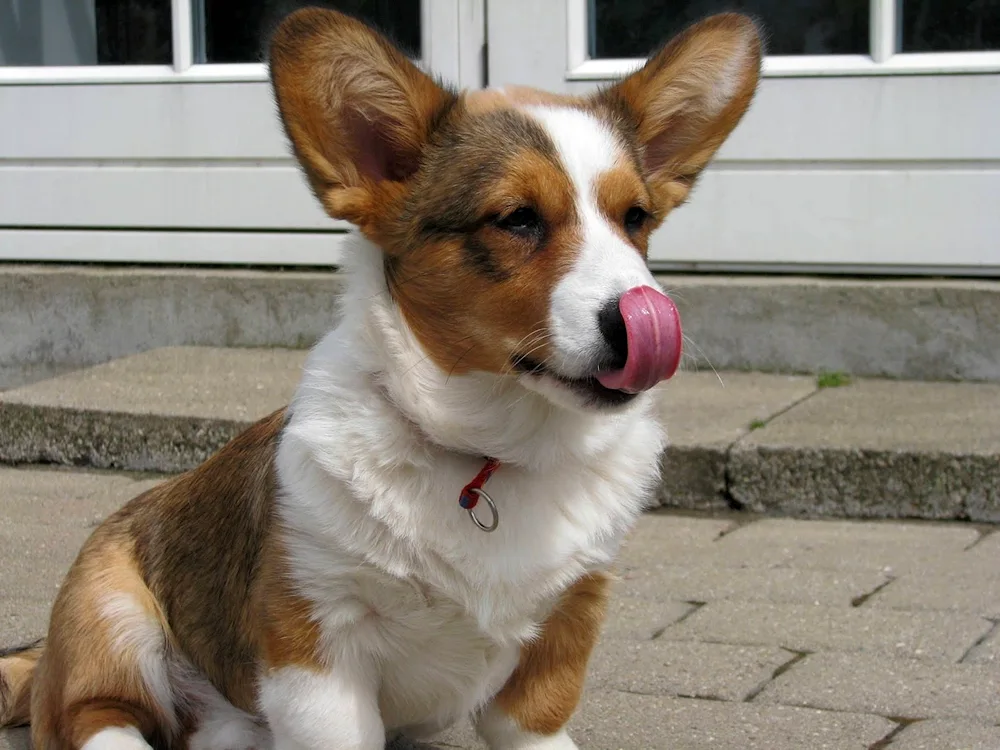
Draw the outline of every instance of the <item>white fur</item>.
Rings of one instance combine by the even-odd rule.
[[[372,666],[343,662],[327,675],[293,667],[287,667],[268,674],[261,679],[260,704],[269,720],[276,748],[283,750],[384,750],[385,734],[377,701],[377,677]]]
[[[117,592],[106,596],[101,605],[101,614],[107,624],[112,644],[124,660],[134,662],[138,667],[146,689],[159,708],[171,732],[177,729],[173,692],[167,663],[165,659],[165,636],[156,616],[149,612],[129,593]]]
[[[613,414],[562,409],[517,381],[480,373],[449,377],[430,360],[410,332],[385,287],[380,250],[356,235],[350,249],[342,323],[311,352],[278,451],[277,466],[281,488],[278,507],[295,584],[316,606],[329,673],[322,677],[282,671],[262,680],[262,707],[275,728],[277,747],[294,723],[305,732],[349,731],[337,724],[363,712],[363,727],[375,726],[367,712],[376,700],[385,729],[417,733],[433,732],[489,704],[516,664],[520,643],[532,636],[559,594],[582,574],[608,565],[655,485],[665,436],[653,413],[651,395],[640,395],[628,410]],[[459,491],[481,467],[486,454],[504,462],[487,487],[500,510],[500,528],[491,535],[479,531],[458,504]],[[342,682],[344,665],[375,664],[371,681]],[[320,702],[338,697],[348,701],[342,714]],[[536,746],[522,744],[493,746],[505,750]],[[293,744],[322,739],[295,735]]]
[[[605,346],[596,315],[603,305],[633,287],[646,285],[659,289],[643,258],[611,225],[599,207],[596,191],[597,178],[619,164],[626,163],[625,152],[609,128],[593,115],[575,109],[552,107],[533,107],[529,111],[545,128],[552,140],[575,191],[575,202],[582,232],[580,251],[571,269],[558,283],[552,293],[549,320],[554,348],[553,362],[562,374],[569,377],[584,377],[593,374],[593,363]],[[556,386],[542,379],[541,384],[549,396]]]
[[[151,750],[151,746],[147,743],[137,728],[132,726],[122,727],[107,727],[98,731],[93,735],[82,745],[81,750]]]
[[[476,730],[491,748],[502,748],[506,750],[577,750],[577,746],[564,729],[551,736],[544,736],[525,731],[513,720],[498,710],[491,708],[483,713],[476,722]]]

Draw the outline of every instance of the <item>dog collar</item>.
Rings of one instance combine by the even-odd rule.
[[[461,491],[459,498],[459,505],[468,512],[471,519],[478,528],[485,532],[492,532],[498,527],[499,519],[497,508],[492,498],[483,488],[485,484],[501,465],[500,460],[493,458],[486,458],[484,466],[473,479]],[[491,510],[492,518],[488,524],[482,522],[474,512],[480,498],[484,500]]]

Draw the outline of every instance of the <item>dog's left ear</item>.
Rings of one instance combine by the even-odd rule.
[[[370,236],[377,235],[379,217],[385,214],[384,205],[399,196],[407,179],[415,172],[434,127],[456,100],[456,96],[417,68],[395,45],[360,21],[332,10],[306,7],[287,16],[277,28],[270,43],[271,76],[283,124],[314,193],[331,216],[353,222]]]
[[[748,17],[733,13],[714,15],[688,28],[650,58],[642,68],[613,86],[595,95],[597,104],[606,108],[629,130],[635,134],[647,179],[659,209],[664,212],[683,201],[697,177],[744,115],[757,88],[762,56],[761,35],[755,23]]]

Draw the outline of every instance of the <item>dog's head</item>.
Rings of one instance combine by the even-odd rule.
[[[675,306],[659,289],[645,263],[650,234],[687,196],[693,183],[747,109],[757,85],[761,53],[758,29],[747,17],[731,14],[714,16],[681,33],[631,76],[589,97],[563,97],[523,88],[456,93],[436,83],[384,38],[356,20],[329,10],[305,9],[285,18],[272,39],[270,62],[280,113],[296,154],[317,197],[331,216],[352,222],[384,252],[387,285],[406,322],[431,360],[448,373],[483,371],[514,378],[560,405],[587,409],[619,407],[677,370],[682,338]]]

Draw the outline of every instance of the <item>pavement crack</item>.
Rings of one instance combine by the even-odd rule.
[[[657,640],[671,627],[678,625],[690,617],[706,605],[706,602],[692,601],[686,601],[683,603],[690,605],[691,608],[678,619],[659,629],[654,632],[650,640]]]
[[[772,683],[778,678],[812,653],[807,651],[788,651],[793,655],[790,659],[776,668],[768,679],[765,680],[753,690],[744,698],[744,702],[752,702],[768,685]]]
[[[883,582],[870,591],[853,598],[851,601],[851,606],[855,608],[860,607],[894,581],[896,580],[895,578],[890,576]]]
[[[888,747],[901,732],[909,726],[921,720],[914,719],[891,717],[885,717],[889,720],[895,722],[896,726],[885,736],[868,747],[867,750],[882,750]]]
[[[998,631],[998,627],[1000,627],[1000,620],[989,618],[985,618],[993,625],[969,647],[958,661],[958,663],[966,663],[966,659],[970,657],[974,651]]]

